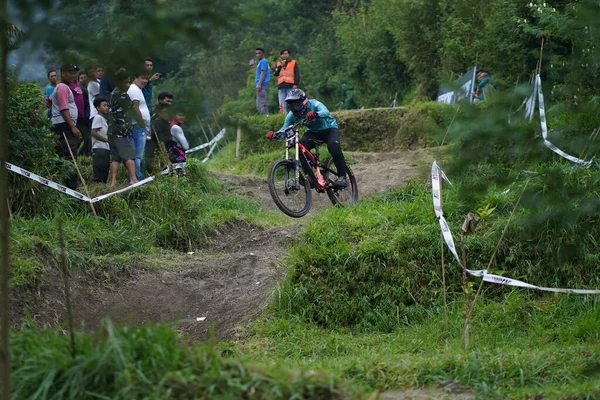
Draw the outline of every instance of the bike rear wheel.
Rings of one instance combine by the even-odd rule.
[[[346,163],[347,173],[348,187],[342,188],[329,187],[326,191],[330,200],[334,205],[345,206],[356,204],[358,201],[358,189],[356,179],[350,167]],[[325,180],[330,187],[337,179],[339,175],[337,175],[337,169],[331,156],[325,162],[325,166],[326,168],[323,174]]]
[[[280,210],[290,217],[299,218],[307,214],[310,208],[311,202],[311,193],[310,184],[301,171],[299,173],[299,179],[297,184],[295,177],[296,171],[295,162],[288,160],[278,160],[272,164],[269,172],[268,181],[269,189],[272,197],[275,203]]]

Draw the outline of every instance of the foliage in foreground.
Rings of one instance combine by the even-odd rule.
[[[549,295],[537,297],[518,289],[508,290],[502,300],[480,298],[473,315],[469,350],[464,348],[461,336],[464,322],[464,305],[463,301],[449,302],[447,323],[444,319],[444,309],[440,302],[428,310],[421,310],[424,314],[421,322],[409,321],[407,326],[397,326],[391,333],[358,333],[351,330],[323,328],[307,322],[298,317],[272,318],[257,325],[254,334],[248,341],[232,345],[235,355],[248,360],[267,360],[302,368],[329,371],[370,393],[377,389],[382,392],[416,388],[433,388],[438,385],[453,382],[486,399],[514,399],[533,398],[556,399],[590,399],[600,397],[600,321],[597,317],[600,310],[600,298],[593,296]]]
[[[176,333],[168,327],[115,328],[108,322],[95,334],[76,334],[77,355],[72,359],[69,337],[54,329],[28,328],[12,335],[11,344],[13,395],[14,399],[75,399],[79,400],[105,398],[115,399],[182,399],[186,398],[229,399],[329,399],[346,398],[348,392],[335,377],[311,372],[302,372],[274,367],[267,368],[250,362],[241,362],[229,357],[210,344],[194,346],[193,350],[179,343]]]
[[[307,227],[302,242],[291,249],[287,260],[292,269],[287,279],[276,293],[275,308],[284,315],[295,315],[325,327],[350,327],[358,331],[389,331],[423,320],[424,312],[440,301],[442,290],[440,262],[441,243],[439,226],[433,214],[431,190],[415,182],[404,189],[384,193],[378,198],[364,201],[348,209],[331,209],[317,216]],[[580,288],[600,288],[600,276],[597,271],[598,258],[595,239],[600,235],[599,223],[596,208],[580,210],[577,218],[547,224],[541,231],[535,201],[545,184],[534,179],[526,193],[525,208],[521,208],[510,225],[506,236],[491,264],[491,271],[542,286]],[[476,233],[465,238],[464,245],[468,269],[483,269],[487,267],[522,186],[520,181],[509,194],[501,194],[507,187],[495,187],[467,202],[461,200],[461,185],[457,182],[444,190],[444,209],[460,254],[462,248],[459,228],[469,210],[480,215],[480,221]],[[460,268],[446,250],[446,281],[451,297],[470,288],[462,286]],[[498,296],[510,289],[486,284],[486,295]],[[588,179],[583,182],[573,179],[574,184],[588,185],[595,182],[595,173],[586,169]],[[480,180],[483,176],[474,174],[470,179]],[[585,172],[578,170],[577,179]]]
[[[193,159],[188,162],[188,178],[179,178],[172,176],[162,177],[147,185],[95,203],[97,217],[92,215],[88,204],[76,199],[69,198],[57,192],[50,194],[55,201],[45,203],[38,209],[39,215],[31,218],[13,218],[11,236],[11,251],[13,258],[12,284],[18,286],[34,284],[44,279],[44,271],[51,267],[59,255],[59,247],[57,229],[57,217],[62,214],[68,263],[85,271],[93,276],[111,274],[110,272],[125,272],[136,265],[136,257],[163,249],[189,251],[209,245],[211,236],[238,223],[249,223],[261,226],[276,223],[277,215],[272,219],[257,203],[227,192],[226,188],[217,182],[198,161]],[[106,185],[96,185],[89,188],[93,197],[107,190]]]

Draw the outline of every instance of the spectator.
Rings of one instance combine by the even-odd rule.
[[[84,107],[85,115],[85,122],[89,122],[88,121],[90,117],[90,111],[91,113],[90,107],[93,107],[93,101],[91,104],[89,101],[89,96],[87,88],[88,84],[88,73],[91,73],[88,68],[87,72],[80,71],[78,77],[79,84],[83,94]],[[91,141],[90,144],[91,147]]]
[[[59,156],[66,159],[73,160],[77,158],[77,151],[82,135],[77,126],[78,118],[78,109],[75,101],[75,97],[69,86],[71,84],[77,82],[79,68],[71,64],[66,64],[61,67],[61,83],[57,84],[56,88],[50,97],[52,108],[52,116],[53,130],[57,137],[58,141],[56,149]],[[76,173],[71,173],[67,178],[65,182],[66,186],[74,190],[77,188],[78,181]]]
[[[144,161],[145,171],[152,174],[154,171],[154,159],[157,151],[161,150],[161,145],[164,146],[171,138],[170,125],[169,121],[170,115],[170,104],[164,103],[160,103],[156,106],[154,115],[151,122],[151,130],[146,143],[146,148],[144,154]]]
[[[135,172],[135,165],[134,161],[136,152],[133,136],[132,120],[135,113],[132,102],[127,92],[129,85],[129,78],[125,70],[123,69],[116,73],[114,78],[116,86],[109,98],[109,130],[110,160],[111,186],[115,186],[120,163],[123,163],[128,171],[129,183],[133,184],[138,182]]]
[[[99,96],[105,98],[109,98],[113,91],[115,87],[111,80],[112,80],[114,76],[120,72],[125,71],[125,69],[122,65],[114,68],[114,70],[108,74],[113,76],[104,76],[104,72],[102,72],[100,80],[100,85]]]
[[[256,57],[259,61],[256,67],[255,77],[256,99],[256,108],[260,115],[268,115],[268,91],[270,79],[270,72],[269,65],[265,57],[263,48],[256,48]]]
[[[478,70],[476,76],[477,85],[474,94],[473,92],[474,104],[488,99],[489,95],[495,90],[494,86],[490,83],[491,79],[489,72],[482,70]]]
[[[95,77],[99,84],[103,78],[104,72],[104,68],[102,67],[98,67],[96,68]]]
[[[69,83],[68,85],[71,90],[73,94],[75,103],[78,111],[77,122],[77,127],[82,135],[83,143],[88,145],[88,147],[82,147],[81,155],[90,156],[91,152],[90,141],[90,134],[88,122],[87,118],[85,116],[85,110],[84,97],[83,92],[79,83],[79,69],[76,74],[76,78],[75,81]]]
[[[150,112],[144,96],[142,90],[148,82],[148,78],[146,74],[137,73],[134,78],[134,82],[130,86],[127,92],[132,102],[136,116],[133,122],[133,137],[136,151],[135,160],[135,166],[136,176],[138,180],[142,180],[144,176],[141,166],[150,125]]]
[[[161,73],[153,73],[153,60],[150,58],[146,58],[144,62],[144,69],[148,77],[149,77],[147,85],[142,89],[143,94],[146,101],[146,104],[151,105],[152,103],[153,91],[152,82],[156,81],[161,77]]]
[[[173,101],[174,96],[171,93],[167,92],[160,92],[158,96],[158,100],[159,104],[166,104],[171,105]]]
[[[103,73],[103,69],[101,67],[97,67],[93,72],[93,76],[89,76],[89,82],[87,86],[88,96],[88,100],[89,104],[93,105],[96,98],[100,98],[100,77]],[[93,106],[90,109],[90,121],[98,114],[97,108]]]
[[[48,109],[47,118],[50,119],[52,118],[52,105],[50,101],[50,97],[54,91],[57,85],[58,81],[58,76],[56,70],[50,70],[47,74],[49,85],[45,89],[44,96],[45,94],[46,105]]]
[[[290,91],[298,87],[300,80],[300,76],[298,64],[295,60],[290,60],[290,53],[288,49],[283,49],[280,53],[281,61],[277,62],[273,75],[278,77],[278,94],[279,108],[281,113],[286,113],[289,111],[285,99]]]
[[[160,92],[158,96],[158,105],[162,104],[171,105],[173,102],[173,98],[174,98],[172,94],[168,92]],[[151,119],[155,119],[155,111],[156,107],[152,107],[154,108],[151,111]]]
[[[92,144],[92,180],[95,182],[101,182],[106,183],[108,178],[110,167],[110,147],[108,141],[108,125],[107,118],[109,111],[108,100],[99,97],[93,100],[93,107],[97,110],[92,122],[91,128]]]
[[[189,144],[181,127],[185,121],[185,114],[180,111],[175,113],[174,119],[170,123],[170,129],[171,137],[166,144],[166,148],[169,154],[170,163],[182,163],[186,161],[185,151],[189,149]]]

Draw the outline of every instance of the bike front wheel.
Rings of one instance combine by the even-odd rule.
[[[268,178],[268,182],[270,193],[275,203],[280,210],[290,217],[299,218],[307,214],[310,208],[311,202],[311,191],[310,184],[301,171],[299,173],[299,179],[296,181],[296,164],[291,160],[278,160],[271,165]]]
[[[356,178],[353,173],[350,167],[346,163],[348,186],[345,188],[337,188],[332,186],[339,176],[337,173],[337,169],[333,161],[333,158],[329,157],[324,164],[326,168],[323,174],[325,180],[329,186],[326,191],[330,200],[335,205],[344,206],[355,205],[358,201],[358,190]]]

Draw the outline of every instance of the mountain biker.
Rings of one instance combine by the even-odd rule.
[[[346,177],[347,171],[345,159],[341,147],[338,127],[336,119],[332,116],[325,105],[315,99],[308,99],[304,91],[300,89],[292,89],[288,94],[285,100],[288,106],[289,112],[280,131],[305,118],[309,121],[306,125],[308,129],[299,142],[310,151],[315,145],[314,141],[319,141],[327,144],[328,150],[332,157],[339,176],[336,182],[334,182],[334,187],[339,188],[344,188],[348,186],[348,182]],[[310,169],[304,156],[300,158],[305,175],[310,176]],[[270,140],[276,138],[277,133],[273,131],[269,131],[266,136]]]

